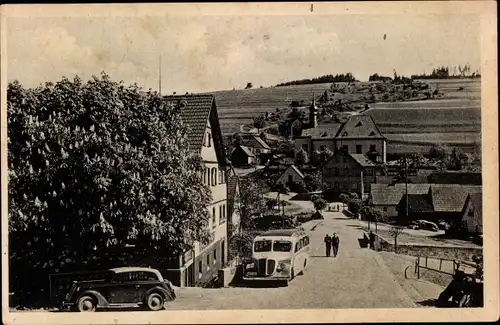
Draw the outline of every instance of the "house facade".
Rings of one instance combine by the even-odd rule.
[[[245,146],[247,146],[253,154],[257,156],[262,154],[266,154],[270,153],[271,149],[270,147],[264,140],[257,136],[252,136],[249,140],[245,141]]]
[[[243,145],[239,145],[232,151],[231,156],[231,161],[234,167],[242,167],[247,166],[252,164],[256,161],[256,157],[248,147]]]
[[[479,234],[483,234],[483,224],[482,220],[483,216],[482,209],[482,195],[483,194],[479,193],[468,194],[462,213],[461,227],[465,230],[470,233]]]
[[[278,184],[280,184],[288,187],[289,188],[294,186],[295,185],[302,185],[305,187],[304,175],[303,174],[296,166],[292,165],[291,165],[282,173],[276,182]]]
[[[326,148],[332,151],[341,148],[352,154],[362,154],[368,157],[375,162],[382,163],[386,163],[387,145],[387,140],[380,131],[371,116],[360,114],[358,115],[352,115],[345,123],[332,123],[320,125],[316,125],[315,127],[303,130],[301,136],[295,137],[295,150],[303,149],[311,156],[312,152],[316,150],[320,151]]]
[[[436,222],[443,220],[449,223],[453,227],[460,225],[465,210],[464,205],[469,194],[473,195],[481,192],[481,186],[468,186],[453,184],[409,184],[399,183],[394,185],[382,184],[372,184],[368,204],[389,217],[407,221],[417,220],[421,219]],[[408,218],[406,215],[406,187],[408,190]]]
[[[406,192],[406,185],[403,183],[398,183],[393,185],[377,183],[378,184],[371,184],[368,204],[379,211],[384,215],[393,219],[398,216],[398,212],[397,208],[402,198]],[[431,184],[407,184],[408,194],[411,195],[427,194]]]
[[[176,265],[170,265],[168,272],[169,278],[176,286],[193,286],[210,280],[217,275],[218,271],[227,261],[227,194],[226,175],[228,166],[226,161],[215,99],[214,95],[188,95],[184,96],[172,96],[166,97],[167,101],[179,104],[181,111],[181,120],[189,126],[188,139],[189,150],[199,153],[205,165],[203,176],[203,182],[211,188],[211,203],[206,207],[211,217],[207,228],[212,235],[212,241],[205,246],[198,242],[193,243],[193,248],[180,256]]]
[[[383,173],[382,167],[376,164],[363,154],[352,154],[342,148],[335,151],[332,157],[324,164],[322,171],[323,183],[327,184],[332,189],[338,192],[353,192],[358,193],[362,197],[369,192],[370,184],[375,183],[377,176]]]

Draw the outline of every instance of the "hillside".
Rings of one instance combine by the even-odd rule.
[[[341,99],[343,103],[350,103],[355,107],[362,107],[366,101],[371,108],[364,113],[372,116],[382,131],[389,139],[388,152],[414,151],[426,151],[432,143],[438,143],[442,142],[457,145],[467,149],[480,142],[480,97],[480,80],[476,79],[420,80],[429,85],[429,89],[438,89],[439,95],[434,99],[425,99],[421,96],[416,100],[381,102],[384,92],[372,92],[378,82],[357,82],[353,90],[341,93],[337,92],[332,93],[332,102]],[[304,101],[305,105],[309,105],[315,92],[317,101],[331,87],[331,83],[224,91],[215,92],[223,134],[232,134],[240,131],[240,126],[251,122],[252,118],[268,112],[274,112],[278,109],[283,110],[288,109],[291,101]],[[388,91],[390,100],[394,100],[394,92]],[[374,93],[375,103],[370,103],[369,97]],[[338,83],[343,87],[350,87],[346,84]]]

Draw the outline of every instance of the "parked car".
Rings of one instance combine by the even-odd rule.
[[[439,231],[439,227],[433,222],[432,222],[425,220],[417,220],[418,225],[419,227],[418,229],[434,231]]]
[[[92,312],[99,308],[109,308],[146,307],[150,310],[156,311],[164,308],[166,302],[174,300],[176,297],[174,288],[170,281],[164,279],[159,271],[151,268],[137,267],[122,267],[107,270],[101,279],[97,280],[83,281],[75,281],[66,296],[62,304],[64,308],[75,311],[86,312]]]
[[[443,220],[440,220],[437,225],[438,225],[439,229],[444,230],[446,231],[450,229],[450,224]]]

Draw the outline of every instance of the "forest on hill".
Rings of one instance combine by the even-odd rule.
[[[287,82],[276,85],[276,87],[289,86],[295,85],[316,84],[326,83],[341,82],[354,82],[358,81],[350,72],[345,74],[338,74],[334,75],[330,74],[311,79],[304,79]]]

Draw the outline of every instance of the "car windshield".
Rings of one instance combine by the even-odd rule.
[[[292,246],[290,241],[274,241],[273,246],[273,251],[280,252],[289,252],[291,249]]]
[[[254,251],[257,252],[267,252],[271,251],[272,243],[272,241],[270,240],[259,240],[254,243]]]

